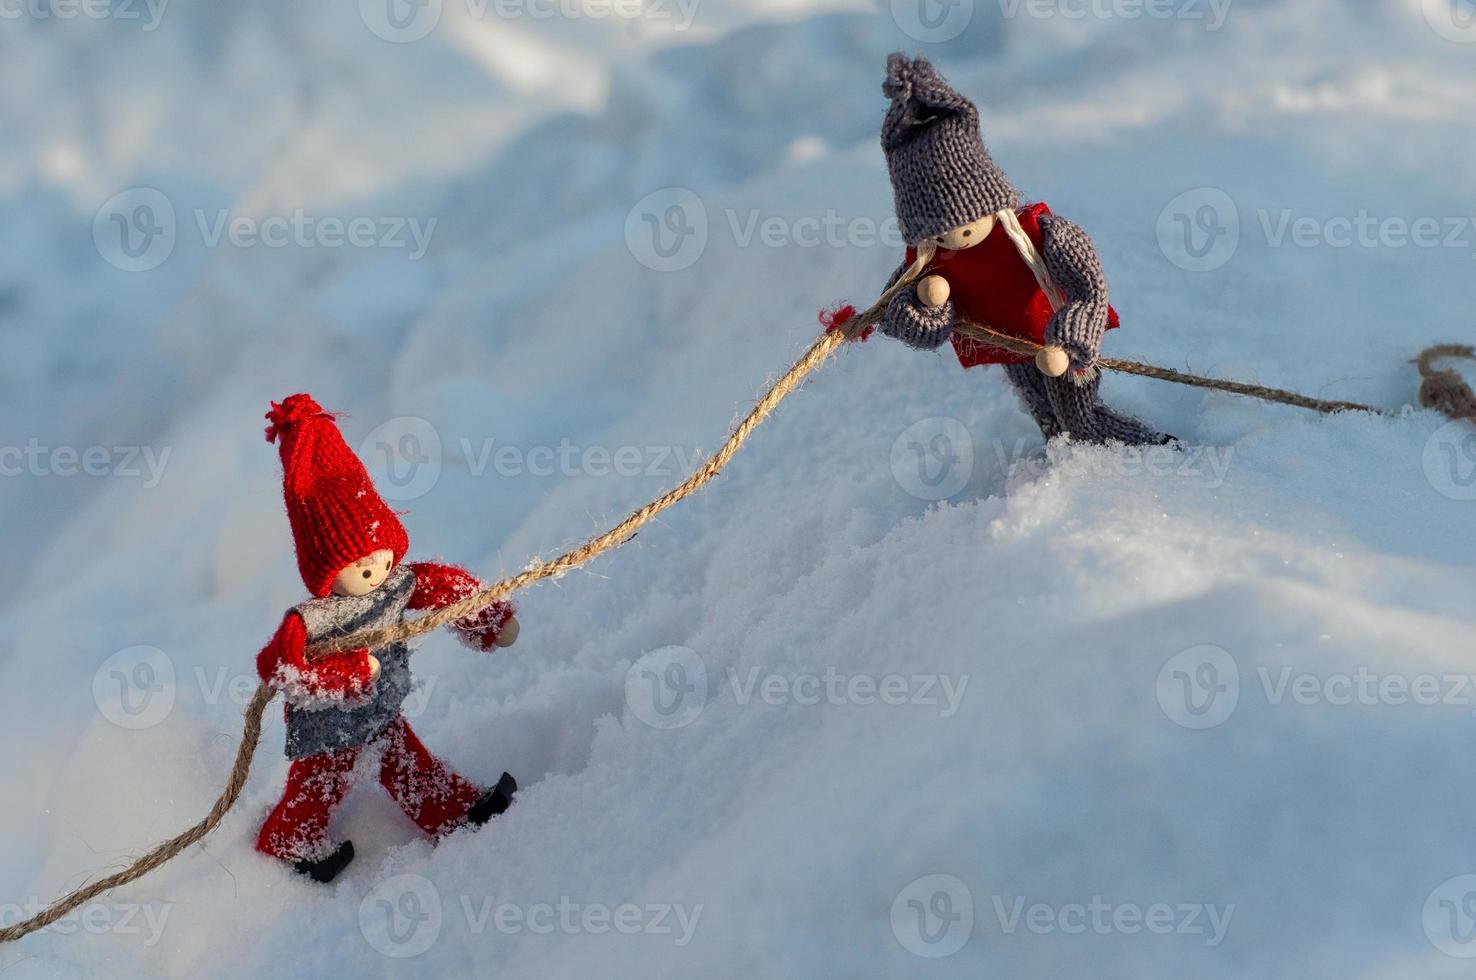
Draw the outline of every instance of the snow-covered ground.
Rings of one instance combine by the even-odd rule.
[[[814,335],[819,306],[871,299],[898,258],[877,129],[884,54],[923,51],[982,106],[991,148],[1022,189],[1087,227],[1099,242],[1124,322],[1109,353],[1399,409],[1415,396],[1414,353],[1430,342],[1474,340],[1476,37],[1465,0],[965,1],[952,7],[785,2],[594,4],[174,2],[0,6],[0,531],[7,560],[0,570],[0,924],[197,820],[211,805],[233,756],[256,651],[301,592],[262,416],[270,400],[304,389],[332,408],[407,518],[415,555],[463,561],[489,579],[583,539],[675,482]],[[1475,682],[1476,437],[1430,413],[1328,417],[1112,376],[1106,395],[1196,447],[1172,459],[1042,444],[999,376],[877,339],[848,349],[776,414],[718,482],[593,568],[519,597],[525,636],[514,650],[481,658],[441,635],[422,644],[412,719],[432,747],[482,781],[510,769],[525,787],[509,815],[432,850],[375,789],[353,797],[341,822],[361,858],[332,888],[308,884],[250,849],[287,769],[276,707],[244,800],[205,844],[51,931],[0,949],[0,976],[196,976],[1434,978],[1468,976],[1476,949]]]

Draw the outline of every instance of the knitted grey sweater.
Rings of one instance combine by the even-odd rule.
[[[355,704],[289,705],[286,710],[286,755],[293,760],[333,750],[360,747],[374,740],[394,722],[412,688],[409,647],[403,641],[374,651],[382,667],[369,701]],[[415,575],[407,565],[399,565],[379,588],[362,597],[332,596],[310,600],[294,608],[306,627],[309,644],[362,631],[391,626],[401,621],[416,586]]]

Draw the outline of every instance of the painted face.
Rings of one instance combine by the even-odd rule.
[[[392,570],[394,562],[393,552],[388,549],[380,549],[344,568],[335,578],[332,587],[333,594],[355,597],[366,595],[381,586]]]
[[[997,222],[996,214],[989,214],[983,218],[968,224],[957,227],[931,239],[939,248],[956,251],[969,248],[985,240],[994,228]]]

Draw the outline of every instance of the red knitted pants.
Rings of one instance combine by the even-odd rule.
[[[402,716],[379,737],[362,748],[341,749],[293,761],[283,797],[262,828],[256,848],[263,853],[289,861],[318,860],[334,851],[327,830],[333,813],[353,786],[354,769],[363,750],[380,750],[379,781],[408,817],[430,836],[438,837],[464,824],[468,811],[483,793],[473,784],[449,769],[426,749]]]

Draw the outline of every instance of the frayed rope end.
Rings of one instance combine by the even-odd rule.
[[[819,311],[818,320],[824,328],[824,333],[829,333],[839,330],[843,330],[858,313],[853,304],[845,304],[833,309]],[[874,326],[867,326],[855,339],[865,342],[874,332]]]

